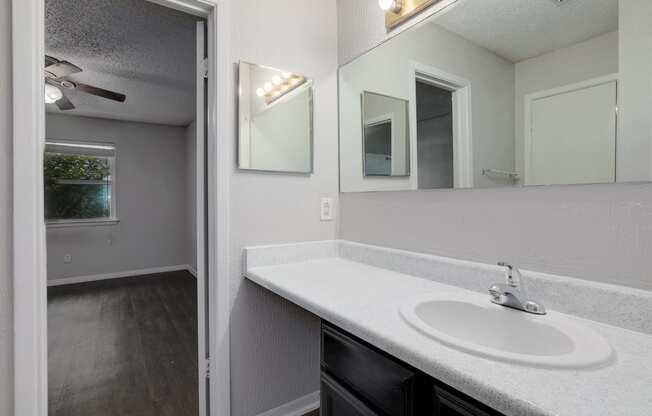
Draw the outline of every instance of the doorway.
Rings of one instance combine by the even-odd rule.
[[[454,188],[454,154],[453,123],[452,92],[448,90],[417,80],[416,85],[418,173],[418,189],[429,189]]]
[[[44,209],[46,226],[48,325],[48,411],[49,415],[172,414],[182,416],[198,416],[205,396],[205,276],[198,273],[198,264],[206,258],[205,196],[206,192],[205,151],[205,18],[141,0],[45,0],[45,48],[44,71],[45,93]]]
[[[12,38],[14,75],[14,175],[16,189],[22,189],[14,198],[13,248],[14,264],[15,369],[14,373],[15,409],[18,415],[45,416],[48,410],[47,355],[47,328],[46,229],[44,221],[44,182],[43,165],[45,141],[44,81],[44,13],[45,5],[43,0],[13,0],[12,13],[15,30]],[[226,40],[228,12],[222,0],[152,0],[152,2],[205,19],[208,58],[197,66],[207,88],[197,99],[202,98],[207,109],[205,128],[197,130],[204,133],[202,162],[209,160],[215,162],[201,167],[205,179],[200,185],[206,190],[203,203],[196,206],[212,208],[203,215],[197,215],[198,228],[207,231],[204,237],[205,247],[212,248],[206,252],[198,250],[205,258],[197,261],[197,274],[204,276],[203,284],[197,286],[197,291],[204,290],[205,296],[197,296],[197,317],[210,315],[201,311],[210,310],[217,319],[213,325],[197,323],[197,332],[204,330],[207,340],[197,343],[198,349],[209,345],[204,356],[197,354],[197,366],[198,386],[199,403],[207,403],[209,395],[219,399],[211,401],[211,414],[227,415],[229,407],[228,349],[222,346],[228,343],[228,282],[216,276],[228,276],[228,266],[226,261],[217,262],[217,258],[225,260],[229,229],[223,226],[228,220],[228,186],[216,186],[218,179],[224,184],[228,170],[228,143],[216,140],[218,125],[222,132],[228,131],[228,115],[216,112],[217,104],[226,109],[230,94],[222,86],[228,85],[227,65],[228,47]],[[199,405],[199,414],[209,414],[208,410]],[[209,358],[209,351],[216,351],[212,364]],[[213,380],[207,378],[209,369],[213,370]],[[116,177],[120,176],[119,152]],[[209,333],[204,328],[215,329]]]
[[[412,173],[413,171],[412,189],[453,188],[472,188],[474,181],[473,140],[472,131],[472,85],[469,81],[459,76],[428,65],[412,61],[409,66],[410,125]],[[420,177],[423,172],[424,178]]]

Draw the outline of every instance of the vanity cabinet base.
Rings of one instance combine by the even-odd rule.
[[[327,322],[322,322],[321,335],[321,416],[505,416],[496,411],[388,354]]]

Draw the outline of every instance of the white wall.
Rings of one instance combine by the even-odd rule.
[[[249,245],[336,238],[335,222],[321,222],[319,218],[319,196],[331,196],[337,201],[338,180],[337,125],[337,27],[335,2],[316,0],[281,0],[277,1],[239,0],[230,2],[231,20],[230,26],[231,63],[243,60],[301,73],[314,80],[314,106],[315,172],[311,175],[274,174],[239,171],[235,169],[235,148],[232,154],[230,228],[232,239],[230,254],[232,308],[231,313],[231,403],[233,416],[253,416],[319,389],[319,322],[316,317],[260,287],[242,278],[242,247]],[[236,142],[234,125],[229,143],[234,146]],[[227,119],[236,120],[236,113],[230,113]],[[231,75],[235,82],[236,71],[235,66]]]
[[[387,43],[342,68],[340,74],[340,148],[340,170],[342,191],[348,192],[416,189],[418,185],[413,174],[407,178],[363,178],[362,166],[360,93],[365,90],[408,100],[410,96],[409,68],[411,61],[469,80],[471,87],[473,157],[475,186],[483,187],[496,185],[481,174],[483,168],[512,170],[514,158],[514,65],[501,57],[433,24],[425,24],[417,29],[402,33]],[[410,137],[410,148],[416,150],[416,137]],[[412,172],[416,171],[416,157],[411,157]]]
[[[11,74],[12,70],[11,51],[11,0],[0,0],[0,415],[13,415],[13,349],[12,276],[12,187],[13,176],[12,149],[12,81]]]
[[[525,95],[608,75],[618,73],[619,67],[618,49],[619,33],[614,31],[586,41],[517,63],[515,67],[516,131],[516,168],[518,172],[524,173],[524,103]]]
[[[617,169],[617,176],[619,181],[626,181],[630,180],[639,181],[643,178],[652,179],[652,118],[650,109],[652,100],[652,0],[620,0],[619,6],[620,44],[620,62],[621,82],[619,86],[619,126],[618,149],[619,161]]]
[[[652,250],[652,185],[613,184],[557,187],[385,193],[349,193],[340,195],[340,238],[486,262],[507,260],[529,269],[570,275],[590,280],[610,282],[652,290],[652,258],[649,254]],[[358,2],[339,0],[338,5],[340,50],[349,58],[373,46],[379,38],[383,23],[379,17],[377,2],[371,0]]]
[[[186,220],[185,225],[186,263],[192,267],[196,272],[197,268],[197,222],[196,211],[197,207],[196,203],[197,191],[196,152],[197,148],[196,143],[196,124],[194,120],[185,130],[185,156],[186,178],[185,188],[186,192],[185,197],[185,206]]]
[[[117,212],[120,223],[115,225],[56,228],[47,228],[48,280],[187,264],[186,237],[186,187],[185,128],[177,127],[50,114],[46,114],[46,137],[51,139],[84,140],[99,142],[105,141],[116,144],[116,194]],[[72,254],[72,262],[67,264],[63,260],[65,254]]]

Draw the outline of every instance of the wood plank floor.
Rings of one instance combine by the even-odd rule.
[[[49,416],[168,416],[196,416],[198,412],[197,397],[197,350],[196,281],[188,272],[169,273],[48,288]]]

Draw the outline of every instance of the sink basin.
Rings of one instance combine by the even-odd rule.
[[[445,293],[426,296],[412,300],[403,305],[400,310],[401,315],[408,324],[429,337],[452,348],[491,359],[536,367],[577,369],[599,367],[608,363],[613,359],[614,353],[611,347],[604,337],[577,319],[553,312],[542,316],[534,315],[490,303],[489,298],[474,294],[462,295],[454,293]]]

